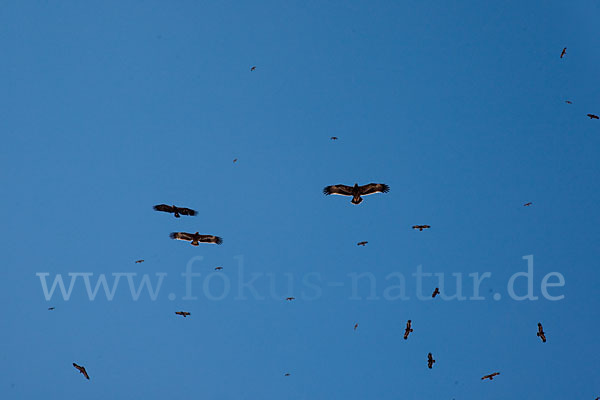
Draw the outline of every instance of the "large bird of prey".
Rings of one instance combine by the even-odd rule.
[[[51,310],[55,310],[55,307],[49,307],[48,310],[53,311]]]
[[[286,377],[288,377],[292,374],[288,373],[285,373],[284,376]]]
[[[84,366],[79,366],[79,365],[75,363],[73,363],[73,365],[79,372],[83,374],[85,378],[89,380],[90,378]]]
[[[166,204],[160,204],[153,206],[154,210],[159,211],[171,213],[174,213],[175,218],[180,218],[180,215],[188,215],[192,216],[196,215],[196,211],[188,208],[178,207],[174,205],[170,206]]]
[[[414,229],[418,229],[419,231],[423,231],[423,229],[428,229],[431,227],[428,225],[415,225],[411,227]]]
[[[336,185],[328,186],[323,189],[323,193],[326,195],[334,194],[353,197],[351,201],[352,204],[360,204],[362,200],[361,196],[367,195],[375,193],[385,193],[389,192],[389,186],[385,184],[371,183],[366,185],[360,186],[356,183],[353,187],[340,184]]]
[[[334,136],[330,137],[330,140],[338,140],[338,137]]]
[[[487,379],[492,380],[495,378],[493,377],[501,374],[498,372],[494,372],[494,373],[487,375],[484,376],[480,379],[484,380]]]
[[[146,260],[142,259],[137,260],[134,262],[137,264],[142,263]]]
[[[256,70],[256,66],[252,66],[250,70],[251,71],[255,71]]]
[[[528,202],[523,205],[525,206],[531,206],[532,204],[532,202]]]
[[[411,332],[413,332],[413,329],[411,327],[411,320],[408,320],[407,322],[405,331],[404,335],[404,339],[406,340]]]
[[[287,301],[291,301],[295,300],[295,297],[287,297],[286,299]]]
[[[198,246],[200,242],[205,243],[213,243],[218,245],[222,244],[222,238],[212,235],[202,235],[197,232],[193,233],[195,234],[184,232],[173,232],[169,235],[172,239],[186,241],[190,241],[192,246]]]
[[[218,266],[214,268],[216,269],[214,270],[221,270],[224,268],[220,266]]]
[[[357,329],[359,324],[357,323],[355,323],[354,328],[355,332]]]
[[[538,323],[538,329],[537,336],[541,338],[542,342],[544,343],[546,342],[546,338],[545,333],[543,330],[542,324],[540,323]]]
[[[560,58],[561,58],[561,60],[566,53],[566,49],[568,48],[564,47],[561,53]]]
[[[440,294],[439,288],[436,287],[432,294],[432,298],[434,298],[439,294]]]
[[[192,315],[190,314],[192,313],[183,311],[182,311],[175,312],[176,315],[180,315],[184,317],[185,319],[188,315]]]
[[[565,103],[570,104],[572,104],[572,102],[568,100],[566,100]]]
[[[364,246],[369,242],[367,241],[360,241],[362,242],[358,242],[357,245],[360,246]]]
[[[587,116],[591,119],[600,119],[600,117],[594,114],[587,114]]]
[[[433,353],[428,353],[428,368],[432,370],[433,364],[437,361],[433,359],[432,354]]]

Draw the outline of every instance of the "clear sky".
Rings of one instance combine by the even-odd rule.
[[[0,281],[0,398],[5,399],[481,399],[592,399],[600,395],[598,323],[600,121],[587,118],[586,113],[600,114],[598,1],[251,1],[53,1],[5,1],[0,12],[0,128],[1,230],[3,275]],[[444,297],[456,293],[455,274],[461,274],[465,299],[421,300],[415,273],[420,265],[423,272],[444,274]],[[392,191],[365,197],[357,207],[347,197],[322,195],[324,185],[387,182]],[[527,256],[533,256],[533,300],[515,301],[507,292],[511,275],[528,270]],[[172,230],[220,235],[224,244],[194,246],[168,238]],[[67,301],[57,289],[47,301],[39,274],[50,286],[57,275],[75,283]],[[100,289],[93,301],[86,293],[85,278],[94,286],[101,275],[111,284],[120,276],[112,301]],[[178,218],[151,210],[159,202],[198,209],[198,216]],[[564,286],[547,289],[556,302],[543,296],[541,282],[551,272],[562,274]],[[145,287],[134,301],[127,283],[138,285],[145,273],[157,291],[154,300]],[[490,274],[480,285],[480,300],[474,300],[471,273]],[[198,277],[191,278],[193,300],[187,298],[184,274],[189,263]],[[400,273],[405,279],[405,299],[395,298],[389,286],[399,285]],[[423,294],[429,296],[438,279],[430,276],[422,281]],[[518,277],[513,287],[520,297],[527,292],[526,278]],[[72,367],[73,361],[88,368],[89,382]],[[401,339],[408,318],[415,329],[407,341]],[[542,321],[548,342],[536,338],[537,323]],[[496,370],[502,374],[491,382],[479,378]],[[430,371],[426,364],[428,351],[438,361]],[[419,233],[410,227],[428,223],[432,228]],[[180,310],[192,312],[186,319],[173,314]]]

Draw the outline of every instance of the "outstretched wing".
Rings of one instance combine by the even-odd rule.
[[[388,185],[384,184],[382,184],[370,183],[370,184],[359,186],[359,191],[360,195],[367,195],[379,192],[383,193],[387,193],[390,189]]]
[[[173,213],[174,211],[173,207],[165,204],[158,204],[160,205],[155,205],[153,208],[154,210],[159,211]]]
[[[90,378],[85,368],[84,367],[80,367],[83,369],[81,371],[85,377],[85,378],[89,380]]]
[[[197,212],[195,210],[187,208],[178,208],[179,213],[182,215],[187,215],[192,216],[196,215]]]
[[[337,194],[337,195],[352,196],[352,187],[340,184],[336,185],[328,186],[323,189],[323,193],[326,195]]]
[[[199,235],[199,239],[198,240],[199,242],[208,243],[213,243],[218,245],[222,244],[223,241],[221,237],[216,236],[212,235]]]
[[[171,239],[187,241],[192,241],[193,239],[193,235],[189,233],[185,232],[173,232],[169,235]]]

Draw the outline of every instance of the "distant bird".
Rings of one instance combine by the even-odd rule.
[[[251,71],[255,71],[256,70],[256,66],[252,66],[250,70]]]
[[[353,187],[340,184],[336,185],[328,186],[323,189],[323,193],[326,195],[336,194],[346,196],[352,196],[353,198],[351,201],[352,204],[360,204],[362,200],[361,196],[367,195],[380,192],[381,193],[385,193],[389,192],[389,186],[385,184],[370,183],[366,185],[360,186],[356,183]]]
[[[85,367],[79,365],[75,363],[73,363],[73,365],[77,370],[78,368],[79,372],[83,374],[85,378],[89,380],[90,378],[87,372],[86,371]]]
[[[412,229],[418,229],[419,231],[423,231],[423,229],[428,229],[431,227],[428,225],[416,225],[412,226]]]
[[[413,329],[411,327],[411,320],[408,320],[407,322],[405,331],[404,335],[404,339],[406,340],[411,332],[413,332]]]
[[[285,375],[287,377],[291,375],[290,373],[285,373],[284,377]]]
[[[141,260],[136,260],[135,263],[137,264],[142,263],[146,260],[142,259],[139,259]]]
[[[295,297],[287,297],[286,299],[287,301],[291,301],[295,300]]]
[[[600,119],[600,117],[596,116],[598,115],[592,114],[587,114],[587,116],[591,119]]]
[[[55,307],[49,307],[48,310],[55,310]]]
[[[566,49],[568,48],[564,47],[561,53],[560,58],[561,58],[561,60],[566,53]]]
[[[221,270],[224,268],[220,266],[218,266],[214,268],[216,269],[214,270]]]
[[[433,364],[437,361],[433,359],[432,354],[433,353],[428,353],[428,368],[432,370]]]
[[[440,294],[439,288],[436,287],[432,294],[432,298],[434,298],[439,294]]]
[[[546,338],[545,333],[543,330],[542,324],[540,323],[538,323],[538,329],[537,336],[541,338],[542,342],[544,343],[546,342]]]
[[[501,374],[498,372],[494,372],[494,373],[487,375],[484,376],[480,379],[484,380],[487,379],[492,380],[495,378],[493,377]]]
[[[219,245],[222,244],[222,238],[212,235],[200,235],[197,231],[193,234],[185,232],[173,232],[169,235],[172,239],[186,241],[191,241],[191,245],[198,246],[199,242],[206,243],[211,243]]]
[[[572,104],[572,102],[568,100],[566,100],[565,103],[570,104]]]
[[[360,241],[362,242],[358,242],[357,245],[360,246],[364,246],[369,242],[367,241]]]
[[[525,206],[531,206],[532,204],[532,202],[528,202],[523,205]]]
[[[196,211],[188,208],[182,208],[174,206],[175,205],[171,206],[164,204],[154,205],[154,210],[159,211],[171,213],[174,213],[175,218],[180,218],[180,215],[187,215],[192,216],[196,215]]]
[[[184,317],[185,319],[188,315],[192,315],[190,314],[192,313],[183,311],[182,311],[175,312],[176,315],[180,315]]]
[[[354,326],[354,330],[356,331],[358,327],[358,323],[357,322]]]
[[[233,163],[236,163],[238,159],[236,158],[234,158]]]
[[[332,140],[338,140],[338,137],[334,136],[333,136],[329,139]]]

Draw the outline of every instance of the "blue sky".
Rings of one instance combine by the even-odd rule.
[[[598,2],[355,1],[235,2],[170,1],[128,2],[25,1],[4,3],[0,17],[0,88],[0,158],[3,278],[0,282],[3,327],[0,331],[0,394],[3,399],[115,398],[178,399],[413,399],[594,398],[600,396],[598,328],[598,229],[600,121],[587,119],[586,113],[600,114]],[[165,274],[155,301],[143,290],[138,300],[133,300],[123,276],[111,302],[101,293],[91,302],[79,277],[67,302],[57,292],[47,302],[37,273],[61,274],[68,283],[68,273],[91,273],[92,286],[102,273],[112,283],[114,273],[137,273],[133,280]],[[418,300],[413,273],[420,264],[425,272],[445,273],[448,296],[455,292],[451,273],[462,273],[464,293],[473,292],[468,273],[491,273],[479,290],[486,300]],[[392,191],[367,197],[357,207],[348,198],[321,194],[325,185],[385,182]],[[510,276],[527,269],[526,255],[534,256],[534,301],[515,301],[506,294]],[[167,237],[172,230],[222,235],[224,244],[194,247]],[[539,292],[542,278],[553,271],[563,275],[566,285],[549,291],[565,299],[550,302]],[[407,300],[384,299],[390,273],[405,275]],[[151,210],[159,202],[198,209],[198,216],[178,218]],[[186,264],[197,255],[192,283],[197,300],[184,300]],[[239,281],[247,282],[258,273],[254,286],[262,298],[238,299]],[[372,273],[377,299],[370,299],[369,277],[359,281],[357,293],[352,293],[352,273]],[[210,294],[230,289],[221,301],[210,300],[202,289],[207,277]],[[542,321],[549,340],[544,344],[535,336],[537,322]],[[92,378],[87,382],[70,363],[84,364]],[[406,319],[412,319],[414,331],[406,342],[402,339]],[[493,383],[479,378],[494,370],[502,373]],[[432,371],[425,366],[428,351],[438,360]],[[423,233],[410,229],[415,223],[433,226]],[[517,279],[516,293],[526,292],[524,279]],[[426,295],[436,285],[432,277],[424,283]],[[181,309],[193,313],[186,320],[173,314]],[[303,281],[318,282],[318,296]],[[220,275],[210,275],[218,264],[224,267]]]

